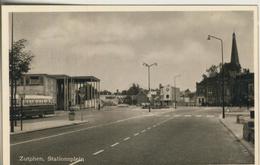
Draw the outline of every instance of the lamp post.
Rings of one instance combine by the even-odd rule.
[[[179,74],[175,76],[174,77],[174,101],[175,105],[174,106],[176,110],[177,106],[176,103],[177,105],[177,101],[176,96],[177,98],[176,91],[177,93],[176,86],[176,78],[180,77],[182,75]]]
[[[151,97],[150,94],[151,96],[150,83],[150,69],[152,66],[156,66],[159,64],[155,63],[150,64],[144,63],[143,64],[144,66],[148,68],[148,83],[149,97],[150,95],[149,100],[149,112],[151,112]]]
[[[220,38],[210,35],[209,34],[207,40],[211,40],[211,38],[215,39],[219,41],[220,41],[221,45],[221,51],[222,61],[221,65],[222,73],[222,118],[225,118],[225,114],[224,103],[225,105],[224,100],[224,74],[223,59],[223,40]]]

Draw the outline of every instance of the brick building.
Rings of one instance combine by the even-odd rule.
[[[232,106],[252,106],[254,103],[254,73],[252,73],[247,69],[242,70],[240,65],[236,41],[236,36],[233,32],[232,38],[232,42],[231,59],[230,63],[225,63],[218,73],[213,76],[204,77],[202,81],[196,83],[197,105],[208,105],[217,106],[222,105],[222,79],[223,67],[224,69],[224,101],[225,105]]]

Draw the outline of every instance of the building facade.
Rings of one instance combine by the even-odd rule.
[[[232,42],[231,59],[230,63],[225,63],[218,73],[213,76],[204,77],[202,81],[196,83],[197,105],[206,105],[217,106],[222,105],[222,83],[224,86],[224,104],[227,106],[254,106],[254,73],[252,73],[246,69],[241,69],[241,65],[240,65],[237,47],[236,40],[236,36],[233,32],[232,38]],[[222,82],[222,73],[224,76],[224,85]]]
[[[70,106],[78,105],[82,106],[82,105],[86,108],[98,108],[100,101],[100,80],[93,76],[77,76],[59,75],[37,74],[25,74],[17,83],[17,94],[25,94],[25,100],[26,97],[35,98],[39,98],[39,96],[47,96],[52,99],[55,104],[57,110],[68,110]]]
[[[179,88],[173,87],[168,84],[164,86],[160,85],[160,100],[162,105],[173,105],[173,103],[178,103],[180,100],[180,90]]]

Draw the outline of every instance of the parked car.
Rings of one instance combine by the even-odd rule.
[[[254,144],[254,121],[248,121],[244,123],[243,128],[243,138],[247,141],[252,141]]]
[[[141,105],[143,109],[145,109],[149,108],[150,103],[142,103]]]

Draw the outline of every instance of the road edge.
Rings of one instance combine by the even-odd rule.
[[[254,150],[254,148],[250,147],[247,143],[246,145],[247,141],[246,143],[243,139],[239,139],[239,137],[237,137],[235,133],[220,119],[219,118],[220,123],[227,129],[229,133],[231,133],[234,138],[243,145],[244,148],[248,151],[251,156],[255,157]]]
[[[19,135],[29,133],[40,131],[42,131],[46,130],[59,128],[66,127],[83,125],[89,122],[90,121],[83,121],[85,122],[74,123],[63,125],[55,126],[46,128],[42,128],[28,131],[14,133],[10,133],[10,136]]]

